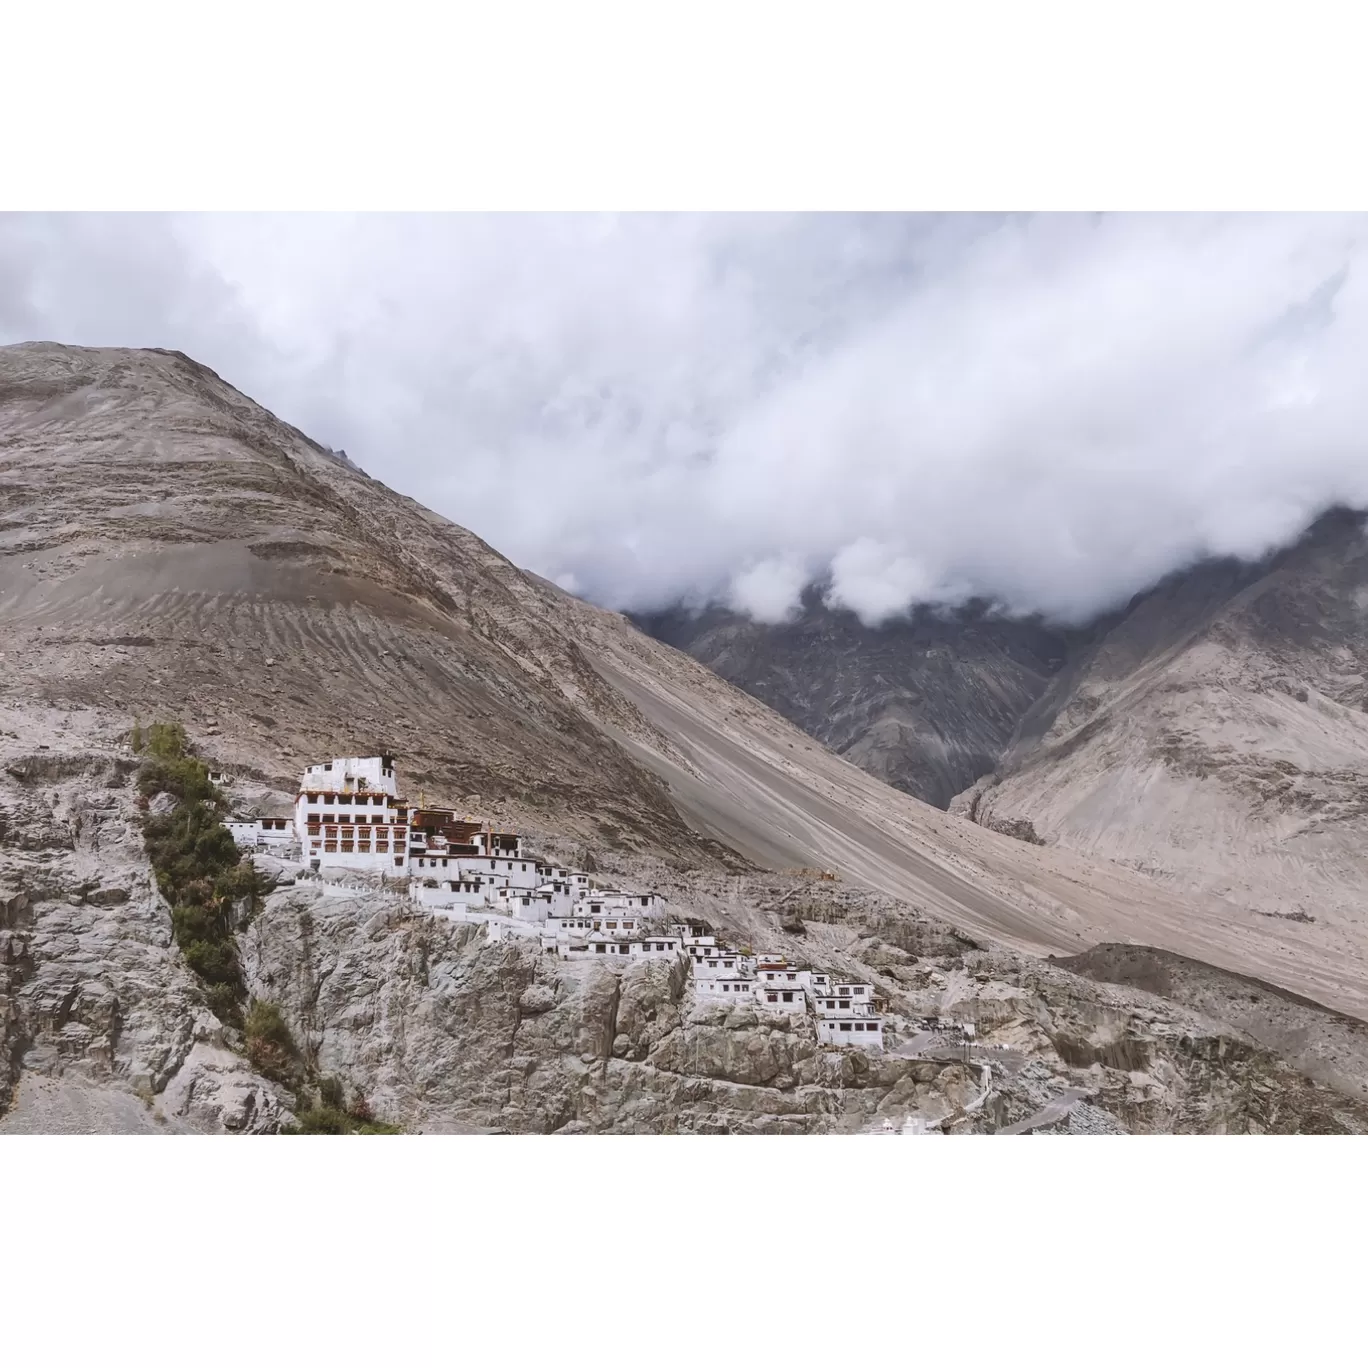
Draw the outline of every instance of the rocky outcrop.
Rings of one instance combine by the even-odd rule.
[[[204,1006],[202,991],[173,944],[169,911],[157,891],[144,853],[131,780],[133,762],[109,749],[80,748],[74,725],[54,714],[45,719],[54,731],[64,725],[74,748],[58,756],[10,755],[0,773],[0,804],[8,818],[0,845],[0,1129],[28,1129],[31,1106],[55,1129],[79,1128],[80,1118],[123,1117],[137,1106],[174,1128],[210,1131],[275,1130],[292,1119],[287,1098],[224,1045],[223,1027]],[[51,1086],[19,1088],[24,1074]]]
[[[638,964],[619,972],[590,963],[565,963],[523,940],[489,941],[482,927],[448,922],[378,896],[370,904],[321,898],[316,892],[291,890],[273,895],[243,935],[244,964],[254,995],[279,1003],[314,1069],[346,1079],[382,1117],[411,1129],[503,1129],[519,1131],[808,1131],[855,1126],[878,1107],[881,1093],[912,1068],[911,1061],[869,1060],[851,1051],[819,1051],[811,1027],[695,1003],[684,962]]]

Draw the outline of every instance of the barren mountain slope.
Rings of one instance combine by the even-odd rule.
[[[964,612],[946,618],[924,611],[877,628],[865,628],[853,613],[827,608],[816,589],[808,590],[801,613],[794,621],[771,626],[716,607],[697,614],[679,610],[635,619],[645,632],[682,650],[771,707],[837,753],[894,786],[941,808],[972,782],[995,767],[1024,712],[1035,702],[1065,658],[1069,637],[1039,623]]]
[[[291,783],[304,761],[323,755],[392,748],[416,786],[544,831],[701,870],[717,870],[728,847],[766,865],[822,865],[969,930],[1025,949],[1077,951],[1097,941],[1143,941],[1270,981],[1354,1013],[1368,1014],[1363,944],[1327,944],[1319,926],[1276,922],[1215,896],[1188,903],[1129,870],[1027,845],[924,806],[846,763],[682,653],[516,569],[477,538],[340,463],[196,364],[174,354],[72,349],[43,344],[0,350],[0,650],[0,703],[12,708],[87,707],[106,727],[174,712],[216,760]]]
[[[981,781],[954,805],[980,822],[1028,821],[1051,846],[1131,865],[1174,889],[1214,894],[1257,911],[1268,923],[1314,935],[1328,954],[1357,954],[1365,935],[1363,912],[1368,883],[1368,546],[1356,516],[1338,513],[1324,517],[1298,546],[1258,567],[1210,566],[1176,577],[1131,609],[1068,678],[1061,677],[1029,716],[999,775]]]
[[[226,762],[289,778],[317,755],[396,749],[412,783],[579,832],[589,839],[619,838],[696,861],[706,855],[675,812],[663,787],[591,722],[608,717],[630,734],[646,725],[597,678],[566,631],[537,617],[538,590],[479,540],[333,458],[198,365],[178,355],[31,344],[0,351],[0,697],[114,709],[132,718],[176,714]]]

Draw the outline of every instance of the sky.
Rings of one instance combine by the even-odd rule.
[[[920,604],[949,607],[982,598],[1007,611],[1082,622],[1204,555],[1258,556],[1293,539],[1333,504],[1368,507],[1368,218],[1330,215],[122,215],[0,215],[0,343],[35,340],[180,349],[378,478],[476,532],[515,562],[607,607],[630,611],[719,602],[766,621],[782,621],[811,582],[873,626]]]

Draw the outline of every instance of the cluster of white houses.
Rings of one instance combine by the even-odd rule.
[[[686,956],[699,1001],[750,1006],[763,1012],[805,1015],[811,1007],[819,1043],[883,1049],[883,1020],[875,1009],[873,987],[863,983],[833,983],[828,975],[790,966],[782,956],[750,953],[719,943],[704,927],[663,923],[664,901],[660,896],[598,888],[587,873],[540,861],[523,850],[521,836],[464,818],[452,810],[413,804],[399,796],[392,756],[336,759],[307,768],[294,803],[294,817],[236,818],[228,823],[237,843],[297,857],[307,869],[333,868],[404,880],[413,903],[439,912],[500,916],[529,924],[545,950],[568,960],[597,960],[609,964]]]
[[[818,1043],[883,1049],[883,1020],[876,1009],[872,985],[858,982],[833,982],[830,975],[790,965],[782,955],[761,953],[752,955],[719,943],[704,928],[682,927],[684,948],[690,959],[698,1000],[750,1005],[761,1011],[805,1015],[810,1007],[815,1017]]]

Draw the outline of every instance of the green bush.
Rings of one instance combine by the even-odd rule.
[[[344,1105],[344,1086],[338,1078],[325,1076],[316,1079],[317,1095],[301,1087],[296,1098],[296,1126],[286,1132],[292,1134],[401,1134],[403,1129],[376,1119],[366,1099],[358,1093],[350,1106]]]
[[[348,1118],[342,1111],[324,1106],[315,1106],[301,1111],[297,1115],[297,1124],[292,1133],[297,1134],[331,1134],[336,1135],[352,1133]]]
[[[298,1048],[278,1005],[254,999],[246,1016],[244,1028],[248,1058],[258,1073],[290,1086],[298,1085],[303,1075],[304,1067]]]
[[[292,1134],[362,1134],[401,1134],[401,1128],[372,1120],[362,1121],[352,1114],[333,1107],[315,1105],[297,1112],[297,1125],[288,1132]]]
[[[189,742],[183,727],[178,721],[167,723],[154,723],[149,727],[146,738],[147,749],[153,757],[166,760],[183,758],[189,754]]]
[[[319,1079],[318,1085],[320,1101],[323,1107],[334,1110],[343,1110],[345,1102],[344,1087],[340,1080],[330,1076],[326,1076]]]
[[[175,723],[153,723],[141,739],[148,756],[139,770],[138,789],[144,800],[164,791],[179,800],[170,813],[150,814],[144,819],[144,842],[161,893],[171,905],[174,937],[189,966],[204,983],[211,1009],[229,1024],[241,1026],[245,986],[234,936],[234,906],[245,899],[253,910],[270,885],[241,854],[220,817],[225,806],[222,794],[209,782],[207,765],[190,753],[184,729]]]

